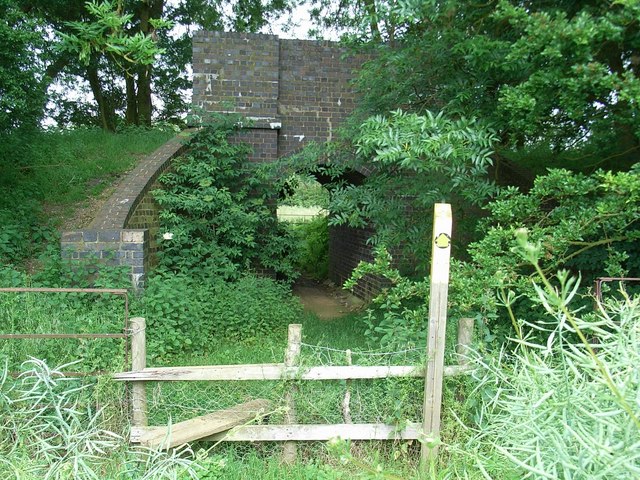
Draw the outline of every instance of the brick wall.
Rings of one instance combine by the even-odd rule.
[[[312,141],[323,142],[333,138],[338,127],[354,109],[357,93],[351,83],[357,70],[368,57],[349,55],[348,50],[334,42],[280,39],[272,35],[202,31],[195,33],[193,41],[193,60],[194,78],[193,105],[206,111],[239,113],[254,121],[251,130],[244,134],[243,139],[254,146],[256,160],[268,160],[294,153]]]
[[[348,50],[334,42],[280,39],[273,35],[215,32],[197,32],[193,40],[193,63],[194,77],[193,106],[212,112],[241,114],[253,121],[252,128],[238,136],[253,147],[252,161],[266,162],[297,152],[311,141],[322,142],[333,139],[340,125],[354,109],[358,94],[351,83],[361,65],[369,57],[349,55]],[[330,278],[337,284],[343,284],[360,260],[371,260],[371,250],[365,242],[371,232],[342,228],[330,230]],[[371,278],[361,282],[354,293],[365,298],[371,297],[381,286],[380,280]]]
[[[373,230],[368,228],[358,229],[342,225],[330,227],[329,232],[329,276],[331,281],[338,286],[342,286],[346,280],[350,278],[352,270],[362,261],[374,261],[371,247],[366,244],[367,239],[373,234]],[[388,283],[383,279],[374,275],[369,275],[359,281],[352,291],[355,295],[364,299],[369,299],[376,295]]]
[[[80,230],[62,232],[61,241],[62,256],[66,259],[85,262],[97,262],[109,265],[129,267],[134,288],[142,288],[144,281],[144,276],[155,263],[154,255],[157,249],[156,240],[159,223],[158,215],[159,207],[150,193],[155,187],[159,175],[169,167],[171,160],[182,153],[187,132],[166,143],[144,159],[121,181],[116,190],[102,208],[88,228]]]

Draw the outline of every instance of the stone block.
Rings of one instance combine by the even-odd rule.
[[[82,233],[83,241],[86,242],[97,242],[98,240],[98,232],[95,230],[83,230]]]
[[[99,242],[121,242],[121,230],[99,230],[97,233]]]
[[[123,230],[122,233],[122,243],[144,243],[145,239],[145,230]]]
[[[121,250],[128,251],[144,251],[144,244],[138,243],[122,243],[120,247]]]
[[[62,242],[81,242],[83,239],[83,232],[81,231],[69,231],[65,232],[62,232],[61,239]]]

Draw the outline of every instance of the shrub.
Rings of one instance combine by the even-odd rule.
[[[285,183],[285,198],[281,200],[280,204],[283,205],[305,207],[318,207],[327,208],[329,204],[329,192],[311,175],[304,175],[294,174]]]
[[[142,302],[141,308],[148,322],[149,349],[156,356],[173,355],[183,353],[205,353],[213,340],[220,338],[243,340],[254,340],[268,335],[283,336],[289,323],[295,323],[301,314],[301,306],[291,295],[287,286],[269,279],[245,274],[233,283],[220,280],[206,282],[179,274],[161,274],[150,277]]]
[[[215,289],[215,298],[210,307],[209,315],[214,325],[214,334],[227,338],[250,339],[256,340],[264,336],[273,336],[281,337],[285,335],[287,325],[298,321],[302,312],[301,307],[297,299],[291,296],[289,287],[267,278],[248,275],[241,277],[237,282],[217,285]]]
[[[299,243],[299,247],[301,251],[298,263],[298,268],[307,275],[317,280],[325,280],[328,276],[329,255],[328,248],[329,244],[328,225],[328,221],[327,217],[321,216],[316,216],[311,221],[297,224],[291,224],[290,228],[294,231]]]
[[[197,132],[189,142],[189,152],[175,161],[171,171],[159,177],[164,188],[152,192],[162,208],[160,219],[162,224],[160,260],[163,268],[176,272],[207,277],[214,275],[227,279],[236,279],[244,271],[253,266],[269,268],[286,279],[296,277],[290,256],[295,252],[294,241],[284,228],[278,225],[273,206],[277,193],[273,180],[267,176],[266,171],[248,161],[249,146],[228,139],[239,130],[237,116],[217,116],[211,123]]]

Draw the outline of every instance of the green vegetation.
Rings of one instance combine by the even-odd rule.
[[[148,318],[150,354],[159,357],[186,353],[200,355],[210,351],[211,343],[221,338],[251,343],[264,338],[282,338],[286,336],[287,325],[296,322],[301,314],[300,304],[291,297],[289,288],[268,278],[262,278],[251,275],[243,275],[231,283],[214,276],[207,281],[178,274],[157,274],[150,278],[142,302],[142,315]]]
[[[232,144],[228,137],[238,130],[239,117],[231,116],[214,116],[209,124],[204,126],[188,141],[189,153],[176,160],[171,171],[159,177],[164,188],[152,192],[162,209],[160,216],[162,228],[162,250],[160,254],[160,269],[199,277],[233,279],[248,268],[267,269],[289,281],[296,277],[294,266],[296,249],[291,236],[284,226],[279,223],[274,213],[273,200],[277,193],[278,181],[269,170],[273,167],[263,168],[247,162],[249,147],[244,144]]]
[[[285,193],[284,198],[280,200],[279,205],[295,206],[300,207],[316,207],[327,208],[329,201],[329,193],[316,179],[311,176],[304,176],[296,174],[287,179],[285,183]]]
[[[56,230],[64,219],[73,215],[75,208],[99,194],[133,166],[140,157],[152,151],[175,134],[171,129],[128,129],[116,134],[91,128],[66,131],[16,131],[2,137],[0,148],[0,190],[7,193],[0,196],[0,216],[3,226],[0,236],[0,264],[19,264],[26,259],[37,257],[47,244],[56,243]]]
[[[324,216],[317,216],[308,222],[294,223],[288,227],[295,233],[300,251],[297,267],[300,272],[316,280],[323,280],[328,278],[329,261],[328,242],[329,244],[328,227],[328,219]]]
[[[297,465],[281,466],[276,446],[194,444],[194,451],[165,453],[128,447],[125,389],[106,378],[64,378],[59,370],[122,370],[122,340],[0,340],[0,477],[5,478],[182,478],[340,478],[631,479],[640,476],[638,342],[640,314],[637,291],[623,282],[605,287],[603,303],[591,297],[590,283],[599,276],[635,276],[640,267],[639,95],[640,7],[637,1],[596,2],[346,1],[311,0],[319,26],[343,26],[349,45],[374,54],[357,81],[363,100],[341,136],[270,169],[247,165],[246,147],[227,141],[238,120],[217,118],[195,135],[189,152],[164,177],[156,198],[164,206],[161,262],[142,295],[131,299],[131,314],[148,318],[149,365],[282,362],[287,323],[304,323],[302,365],[345,365],[349,348],[354,365],[423,364],[427,317],[429,243],[433,202],[448,201],[454,205],[454,258],[450,286],[446,363],[454,363],[455,318],[472,316],[476,322],[476,348],[469,356],[474,374],[445,382],[441,457],[421,473],[417,464],[418,443],[305,445]],[[289,6],[288,2],[240,2],[229,8],[206,1],[101,2],[0,0],[0,222],[0,284],[4,286],[124,286],[128,281],[117,268],[87,272],[61,263],[53,230],[72,207],[101,192],[139,156],[165,140],[171,133],[121,127],[152,122],[151,85],[165,104],[158,117],[181,123],[189,33],[176,39],[163,29],[170,23],[254,31]],[[283,419],[285,394],[295,385],[298,421],[305,423],[342,422],[341,403],[348,387],[352,394],[351,414],[355,422],[386,422],[399,427],[420,417],[423,383],[414,378],[362,382],[230,382],[156,383],[148,386],[151,423],[175,422],[261,396],[275,401],[269,422]],[[255,274],[266,270],[289,282],[301,271],[321,279],[326,275],[327,225],[375,226],[376,261],[358,266],[348,286],[366,274],[384,276],[390,283],[364,312],[326,323],[302,313],[287,284]],[[109,332],[121,329],[123,302],[96,296],[7,294],[0,295],[1,332]],[[54,102],[57,122],[84,127],[62,132],[38,132],[52,79],[73,84],[84,77],[94,98],[86,102]],[[276,196],[299,186],[284,202],[327,206],[331,216],[288,228],[274,220]],[[376,170],[356,186],[344,180],[366,162]],[[331,181],[323,187],[311,186],[308,174]],[[118,134],[94,131],[86,125],[99,125]],[[299,173],[297,177],[278,179],[282,171]]]

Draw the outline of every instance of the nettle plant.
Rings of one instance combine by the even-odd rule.
[[[270,170],[248,162],[250,147],[240,142],[231,142],[229,137],[240,130],[240,116],[215,116],[194,135],[188,144],[189,152],[176,160],[171,171],[159,177],[163,188],[152,193],[162,208],[160,219],[162,224],[160,261],[162,269],[199,276],[235,279],[244,271],[255,267],[271,270],[284,279],[292,279],[296,276],[292,257],[296,251],[294,238],[278,222],[273,210],[277,183],[269,174]]]

